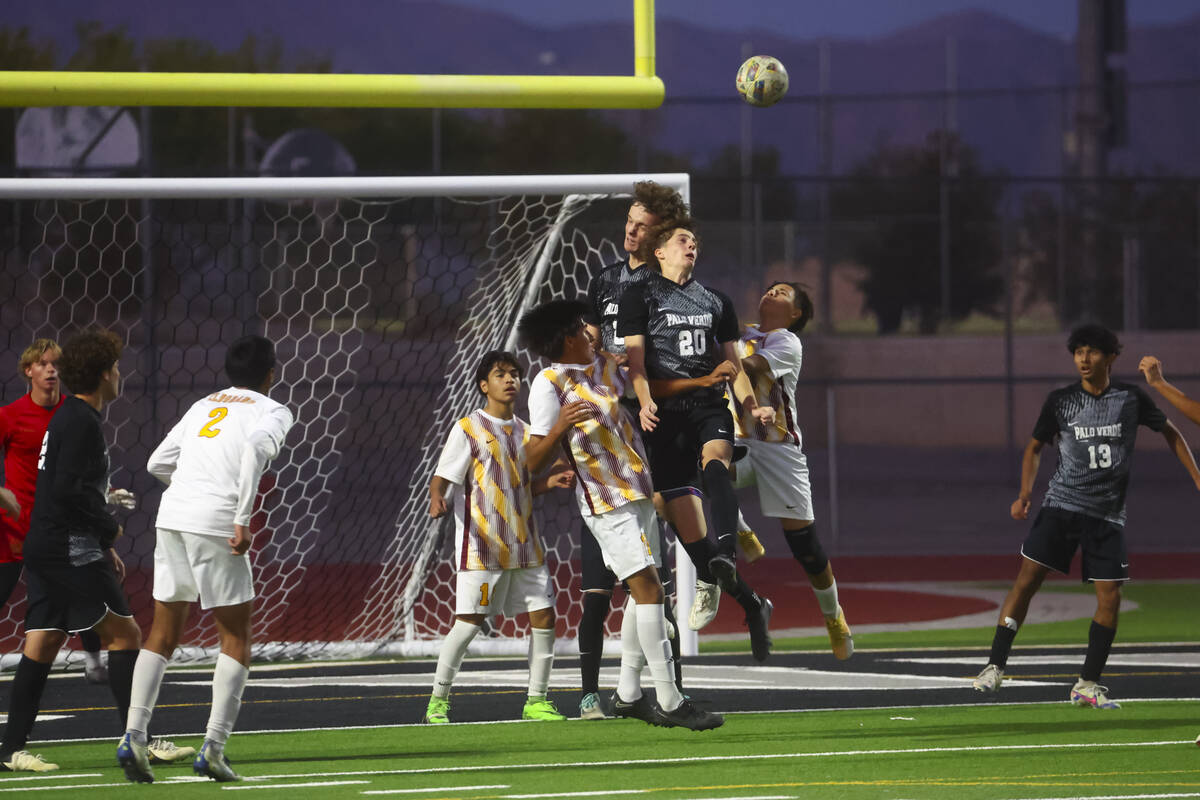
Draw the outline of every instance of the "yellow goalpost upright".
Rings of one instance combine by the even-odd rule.
[[[0,106],[17,107],[83,105],[156,106],[489,108],[618,108],[641,109],[660,107],[666,90],[655,72],[654,0],[633,0],[634,76],[443,75],[95,72],[77,71],[0,71]]]

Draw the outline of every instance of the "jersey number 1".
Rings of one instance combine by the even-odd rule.
[[[199,430],[198,435],[205,438],[214,438],[219,435],[220,429],[213,427],[226,417],[229,410],[225,407],[216,407],[209,413],[210,421]]]

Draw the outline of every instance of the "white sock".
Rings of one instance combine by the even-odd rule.
[[[673,657],[670,643],[667,638],[666,621],[663,604],[637,604],[636,609],[636,626],[640,644],[653,679],[658,704],[665,711],[671,711],[678,707],[683,699],[675,683]]]
[[[85,650],[84,652],[85,664],[88,669],[96,669],[102,666],[101,656],[99,651],[95,652]]]
[[[129,709],[127,721],[127,731],[137,743],[142,744],[146,741],[149,724],[157,699],[168,662],[163,656],[150,650],[142,649],[138,655],[133,673]]]
[[[455,677],[461,666],[470,643],[480,630],[480,626],[456,619],[441,648],[437,665],[432,695],[442,700],[448,697]]]
[[[739,509],[737,519],[737,531],[752,531],[751,527],[745,519],[740,510]]]
[[[813,589],[815,595],[822,613],[827,617],[837,617],[839,605],[836,580],[833,580],[828,588],[822,589]]]
[[[624,702],[635,702],[642,694],[640,674],[647,661],[640,644],[637,617],[637,605],[631,596],[625,605],[621,634],[622,649],[620,675],[617,688],[617,696]]]
[[[212,706],[206,732],[206,740],[215,744],[221,751],[235,724],[240,708],[243,691],[248,678],[249,669],[237,660],[221,652],[218,657],[212,683]]]
[[[554,628],[531,628],[531,638],[529,654],[529,697],[544,698],[546,694],[554,657],[554,651],[555,633]]]

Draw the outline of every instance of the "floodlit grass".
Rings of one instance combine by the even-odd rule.
[[[238,784],[184,783],[191,770],[181,766],[158,767],[156,788],[130,788],[114,763],[115,743],[58,744],[39,751],[62,766],[62,774],[46,778],[23,775],[0,776],[0,794],[36,791],[37,798],[125,796],[136,792],[174,798],[213,797],[222,787],[270,797],[358,798],[376,796],[468,799],[566,796],[681,798],[922,798],[956,800],[1106,796],[1179,797],[1200,791],[1200,763],[1193,740],[1200,725],[1194,704],[1178,702],[1132,702],[1116,713],[1073,707],[1065,703],[731,715],[723,728],[702,734],[653,728],[636,721],[472,724],[235,735],[229,749],[238,769],[251,780]]]

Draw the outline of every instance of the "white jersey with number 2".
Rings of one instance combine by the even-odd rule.
[[[267,463],[278,454],[294,421],[292,413],[283,405],[256,391],[242,388],[227,388],[195,402],[150,456],[146,469],[167,486],[161,499],[156,527],[205,535],[233,537],[235,523],[248,526],[262,473]]]

